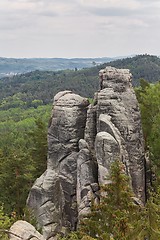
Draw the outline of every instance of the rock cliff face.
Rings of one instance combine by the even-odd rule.
[[[119,159],[124,163],[126,172],[131,178],[131,184],[136,195],[143,203],[145,200],[145,183],[144,154],[143,139],[138,104],[131,83],[131,75],[129,70],[116,69],[108,66],[107,68],[100,71],[100,90],[95,95],[94,100],[94,104],[90,105],[87,99],[81,97],[69,91],[64,91],[57,94],[54,99],[51,123],[48,130],[48,162],[46,172],[39,178],[36,181],[30,192],[27,202],[29,207],[33,209],[38,221],[43,229],[43,237],[46,239],[55,239],[56,232],[64,232],[68,229],[75,230],[79,219],[90,210],[91,200],[99,201],[99,184],[103,184],[106,182],[105,178],[109,173],[111,163]]]

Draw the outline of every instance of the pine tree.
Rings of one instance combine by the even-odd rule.
[[[1,155],[0,168],[1,169],[0,176],[0,187],[1,191],[0,198],[0,203],[4,203],[4,209],[5,213],[11,214],[11,212],[16,212],[17,218],[18,218],[22,217],[23,213],[23,209],[25,205],[26,199],[30,188],[33,182],[32,171],[32,167],[27,154],[25,154],[20,148],[18,149],[10,149],[10,151],[7,156]]]
[[[143,80],[140,87],[135,89],[136,91],[137,98],[139,102],[141,113],[143,131],[145,142],[145,143],[147,150],[149,146],[150,152],[150,157],[152,161],[154,166],[157,170],[157,174],[159,178],[160,174],[160,146],[160,95],[160,81],[155,84],[149,84],[144,80]]]
[[[160,239],[160,188],[156,191],[158,192],[150,192],[150,196],[146,204],[141,210],[139,214],[139,218],[135,227],[136,229],[136,234],[137,240],[145,240],[143,239],[150,240],[155,240]]]
[[[35,128],[31,131],[28,134],[29,137],[32,143],[32,146],[30,150],[30,156],[32,160],[32,164],[33,164],[35,170],[34,173],[34,177],[35,179],[41,175],[46,169],[47,163],[47,128],[45,124],[41,119],[37,119],[35,122]]]
[[[91,240],[95,239],[104,240],[156,240],[160,239],[160,188],[155,192],[150,193],[150,197],[147,202],[145,206],[136,204],[134,202],[134,196],[133,192],[130,187],[129,182],[129,178],[124,172],[124,168],[123,164],[118,161],[111,166],[111,169],[109,179],[109,183],[101,187],[101,200],[99,204],[92,204],[91,213],[86,216],[81,222],[78,231],[70,234],[64,239],[71,240],[79,240],[77,239],[86,240]]]
[[[124,240],[128,239],[131,240],[130,236],[134,229],[135,223],[137,220],[137,212],[140,208],[138,205],[134,204],[133,199],[134,195],[129,185],[129,179],[124,172],[124,168],[123,164],[117,161],[111,166],[110,178],[110,183],[107,184],[101,187],[101,199],[100,204],[92,206],[91,212],[87,218],[82,221],[80,228],[81,232],[97,239],[106,240],[116,239],[117,240]]]

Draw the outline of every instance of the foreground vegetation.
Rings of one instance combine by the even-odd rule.
[[[77,239],[90,240],[96,239],[103,240],[145,240],[143,239],[151,240],[155,240],[160,238],[160,192],[158,188],[156,193],[150,192],[150,198],[147,202],[145,206],[139,205],[137,204],[136,199],[129,185],[129,179],[124,172],[124,168],[123,164],[118,161],[112,164],[110,172],[110,183],[101,187],[101,200],[99,204],[93,204],[91,209],[91,213],[86,216],[80,223],[79,226],[78,231],[70,234],[66,237],[62,238],[64,240],[79,240]]]

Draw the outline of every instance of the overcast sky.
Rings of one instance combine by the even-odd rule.
[[[160,55],[160,0],[0,0],[0,57],[64,57],[68,58],[77,57],[107,57],[122,56],[145,53],[156,55]]]

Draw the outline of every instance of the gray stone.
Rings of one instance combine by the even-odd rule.
[[[96,110],[96,106],[91,105],[88,107],[87,116],[87,117],[85,129],[85,136],[84,138],[85,140],[88,144],[90,148],[90,149],[94,149],[94,145],[95,139],[97,132],[96,122],[97,122],[96,116],[97,116]]]
[[[54,97],[57,99],[54,105],[52,116],[51,124],[48,131],[48,168],[52,168],[54,169],[58,167],[60,161],[64,159],[67,156],[74,151],[78,152],[78,143],[79,139],[84,139],[84,133],[87,114],[87,107],[89,103],[87,99],[83,98],[78,95],[69,92],[65,92],[65,94],[60,97]]]
[[[92,186],[95,186],[96,183],[96,186],[98,182],[97,163],[93,157],[89,149],[86,148],[86,144],[83,144],[84,148],[80,148],[82,149],[79,151],[77,162],[77,198],[78,216],[79,220],[83,215],[87,214],[90,210],[91,204],[92,199],[96,199],[97,198],[95,194]],[[80,143],[81,145],[81,141],[80,139]],[[97,190],[99,190],[98,188],[97,186]]]
[[[65,229],[69,229],[73,230],[76,228],[77,218],[77,204],[76,197],[77,175],[77,156],[79,149],[79,140],[84,138],[84,134],[87,115],[87,108],[89,104],[88,100],[70,91],[65,91],[57,94],[54,98],[54,105],[52,113],[51,122],[48,131],[48,151],[47,170],[35,183],[30,192],[27,202],[28,206],[33,209],[39,223],[42,227],[44,237],[47,238],[51,235],[54,235],[59,232],[65,232]]]
[[[129,176],[128,168],[129,170],[129,158],[128,153],[126,147],[126,143],[117,127],[116,127],[112,121],[111,116],[110,116],[107,114],[100,114],[99,119],[97,126],[98,131],[106,132],[110,134],[118,143],[120,152],[119,151],[119,155],[117,159],[123,162],[126,168],[126,172]]]
[[[45,240],[44,238],[32,225],[25,221],[20,220],[16,222],[11,226],[11,227],[9,231],[9,239],[12,240],[21,240],[19,239],[26,240]]]
[[[96,159],[97,157],[98,168],[99,184],[106,184],[107,182],[106,177],[110,176],[109,175],[110,166],[111,166],[113,162],[118,161],[120,157],[120,148],[118,143],[113,136],[106,132],[99,132],[96,137],[95,143]]]
[[[108,66],[110,67],[106,67],[106,68],[99,71],[99,76],[102,81],[102,89],[105,88],[115,87],[114,88],[115,91],[116,89],[120,92],[125,91],[126,87],[129,86],[129,87],[131,86],[132,76],[129,70],[127,69],[118,69]]]
[[[100,126],[103,126],[100,122],[100,115],[103,114],[110,116],[110,121],[115,127],[121,135],[120,138],[122,143],[121,149],[125,149],[124,154],[122,150],[121,153],[122,160],[126,165],[126,171],[131,177],[133,189],[137,197],[143,202],[145,202],[145,171],[144,164],[145,166],[144,149],[144,143],[141,125],[141,120],[140,113],[137,100],[133,89],[131,83],[132,78],[129,70],[123,69],[116,69],[112,67],[106,67],[105,69],[100,71],[100,75],[103,80],[103,88],[97,95],[97,132],[101,131]],[[111,131],[111,129],[108,130]]]
[[[89,145],[88,144],[84,139],[80,139],[79,142],[79,150],[81,150],[85,148],[85,149],[89,149]]]
[[[134,202],[139,203],[145,202],[145,163],[143,138],[141,126],[140,114],[135,94],[131,83],[132,77],[128,69],[116,69],[112,67],[107,67],[99,72],[100,80],[100,90],[94,95],[94,104],[90,106],[87,99],[75,94],[68,90],[60,92],[54,97],[53,109],[50,124],[48,131],[48,150],[47,169],[43,175],[36,180],[29,194],[27,202],[29,207],[33,209],[39,223],[42,227],[44,239],[57,240],[57,233],[65,234],[68,229],[75,230],[80,219],[90,211],[91,201],[98,203],[100,198],[99,193],[100,184],[104,184],[110,182],[109,177],[111,164],[118,160],[123,161],[125,171],[130,177],[131,181],[131,185],[135,193]]]

